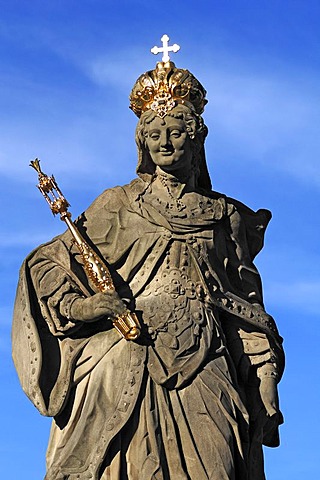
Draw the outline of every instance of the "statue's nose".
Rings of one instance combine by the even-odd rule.
[[[163,148],[168,146],[169,144],[170,146],[170,137],[169,132],[161,132],[160,139],[160,147]]]

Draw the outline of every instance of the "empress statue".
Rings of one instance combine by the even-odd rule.
[[[283,422],[278,403],[277,386],[283,371],[282,341],[273,319],[264,309],[260,276],[253,262],[263,245],[264,233],[271,216],[268,210],[253,211],[242,203],[212,190],[206,162],[204,146],[207,130],[201,115],[206,103],[206,92],[197,79],[187,70],[176,68],[173,62],[166,58],[137,80],[130,97],[130,107],[139,118],[136,133],[138,152],[137,177],[129,184],[104,191],[74,223],[90,247],[107,262],[117,291],[95,292],[83,266],[83,260],[69,230],[32,252],[23,263],[20,274],[13,325],[13,356],[23,389],[41,414],[53,417],[47,456],[46,480],[264,480],[262,444],[273,447],[279,445],[278,426]],[[135,312],[141,327],[141,335],[135,340],[125,340],[112,325],[112,319],[127,310]]]

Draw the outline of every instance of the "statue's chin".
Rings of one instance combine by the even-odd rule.
[[[168,157],[162,159],[161,163],[159,162],[158,161],[157,167],[163,171],[167,172],[171,174],[175,175],[175,173],[183,172],[185,176],[189,172],[190,168],[189,167],[186,163],[183,158],[173,158]]]

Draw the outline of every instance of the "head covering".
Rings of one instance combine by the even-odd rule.
[[[207,100],[205,99],[206,91],[198,80],[188,70],[176,68],[174,62],[158,62],[155,69],[147,72],[141,75],[136,82],[130,94],[130,107],[139,118],[143,112],[150,110],[155,111],[158,116],[162,118],[178,104],[186,105],[190,109],[200,115],[204,110]]]

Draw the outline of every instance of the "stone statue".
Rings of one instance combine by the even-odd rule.
[[[260,277],[252,261],[262,247],[265,230],[272,214],[266,210],[253,211],[242,203],[212,190],[205,157],[204,145],[207,129],[201,116],[206,102],[204,88],[189,71],[176,68],[166,53],[164,60],[137,80],[130,97],[131,107],[139,118],[136,133],[138,152],[137,178],[128,185],[104,191],[76,221],[76,226],[93,250],[107,262],[117,291],[95,292],[83,268],[83,261],[69,231],[40,247],[28,256],[21,269],[13,325],[13,356],[23,389],[42,414],[54,417],[47,454],[47,480],[103,479],[127,480],[264,480],[262,445],[275,446],[279,445],[278,426],[283,421],[278,405],[277,384],[282,374],[284,361],[280,338],[273,319],[264,310]],[[110,320],[128,310],[134,311],[141,325],[141,334],[135,341],[122,339]]]

